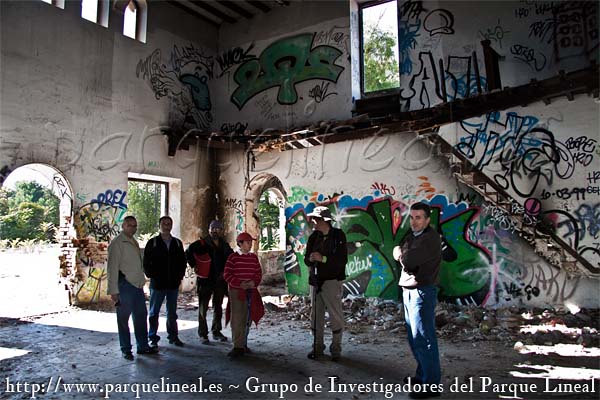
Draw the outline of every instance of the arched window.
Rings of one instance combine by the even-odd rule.
[[[130,0],[124,11],[124,21],[123,34],[126,36],[139,41],[145,43],[146,39],[147,9],[146,1],[141,0]]]
[[[55,6],[59,8],[64,9],[65,1],[63,0],[42,0],[42,1]]]
[[[109,0],[81,0],[81,14],[82,18],[101,25],[108,28],[109,2]]]

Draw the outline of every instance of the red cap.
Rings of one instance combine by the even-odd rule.
[[[248,241],[252,241],[255,240],[250,234],[246,232],[241,232],[237,237],[236,242]]]

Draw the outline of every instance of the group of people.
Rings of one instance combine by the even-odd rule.
[[[108,292],[115,303],[120,346],[124,359],[134,360],[128,321],[132,318],[138,354],[155,354],[159,352],[158,343],[161,339],[158,332],[160,310],[166,298],[167,319],[166,327],[168,343],[181,347],[185,344],[179,337],[177,321],[177,302],[179,290],[188,264],[199,272],[198,265],[203,259],[209,265],[196,279],[199,306],[198,317],[198,332],[203,344],[211,344],[208,335],[207,312],[211,298],[214,312],[211,329],[213,339],[223,342],[229,341],[222,333],[222,308],[224,296],[229,292],[229,301],[227,321],[231,320],[234,347],[228,356],[237,357],[250,351],[246,344],[250,321],[258,322],[264,313],[263,303],[257,288],[262,278],[262,271],[257,255],[251,252],[253,238],[246,232],[237,236],[237,250],[233,250],[223,238],[223,224],[219,221],[212,221],[209,226],[209,236],[192,243],[186,250],[181,240],[171,235],[173,223],[171,217],[164,216],[159,219],[160,234],[150,239],[146,244],[143,255],[134,236],[137,230],[137,220],[132,216],[126,216],[123,221],[121,233],[112,240],[108,248],[107,274],[108,278]],[[149,310],[147,312],[143,288],[148,277],[150,280]]]
[[[184,346],[178,335],[177,320],[177,299],[180,285],[188,264],[196,270],[199,308],[198,315],[198,332],[203,344],[210,344],[207,317],[209,303],[212,297],[213,313],[211,332],[213,340],[228,342],[222,331],[222,306],[225,295],[229,298],[226,316],[226,324],[231,320],[233,349],[227,354],[234,359],[250,352],[246,342],[251,321],[257,323],[264,313],[263,303],[257,288],[262,280],[262,271],[257,255],[251,251],[254,238],[245,231],[236,237],[237,246],[234,251],[223,237],[223,224],[216,220],[210,223],[208,237],[193,242],[185,251],[181,241],[171,235],[173,220],[166,215],[159,220],[160,234],[150,239],[146,245],[143,257],[138,243],[133,237],[137,229],[137,220],[129,215],[124,220],[121,233],[111,241],[108,250],[108,291],[116,305],[120,346],[124,359],[133,360],[128,320],[132,316],[138,354],[157,354],[160,337],[157,333],[160,308],[166,297],[167,317],[167,337],[170,344]],[[409,344],[417,363],[415,376],[405,378],[405,383],[439,385],[441,373],[435,327],[436,286],[442,257],[440,235],[430,224],[430,207],[423,203],[414,203],[409,212],[411,231],[402,242],[394,248],[393,253],[401,268],[400,284]],[[330,348],[331,360],[336,361],[341,358],[343,326],[342,296],[348,252],[345,233],[340,229],[333,227],[331,211],[326,207],[318,206],[307,216],[315,227],[308,239],[304,260],[309,269],[309,284],[311,288],[311,327],[313,335],[313,346],[307,357],[314,360],[323,359],[326,346],[324,342],[325,312],[329,314],[332,337]],[[146,277],[150,278],[150,310],[147,314],[143,289]],[[439,393],[424,390],[411,393],[412,398],[437,397]]]

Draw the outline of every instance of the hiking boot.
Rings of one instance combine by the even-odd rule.
[[[233,348],[227,355],[231,358],[237,358],[243,356],[245,351],[243,348]]]
[[[220,332],[216,332],[212,334],[214,341],[227,342],[228,340],[229,339]]]
[[[159,351],[158,347],[147,347],[149,348],[139,350],[138,349],[137,354],[155,354],[159,353]]]
[[[179,347],[183,347],[184,345],[184,344],[179,338],[175,338],[173,339],[169,339],[169,343]]]

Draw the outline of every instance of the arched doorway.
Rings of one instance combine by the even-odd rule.
[[[64,174],[55,168],[45,164],[32,163],[21,166],[3,175],[0,196],[0,290],[7,298],[11,298],[11,306],[2,312],[3,317],[22,317],[42,314],[59,310],[69,305],[69,295],[67,282],[72,273],[74,254],[69,238],[73,236],[72,218],[73,192]]]
[[[283,265],[285,258],[285,216],[284,212],[287,195],[282,183],[276,176],[266,173],[262,173],[255,176],[248,184],[245,197],[245,230],[258,239],[254,244],[254,251],[258,254],[263,270],[263,285],[270,285],[284,282],[284,274]]]

